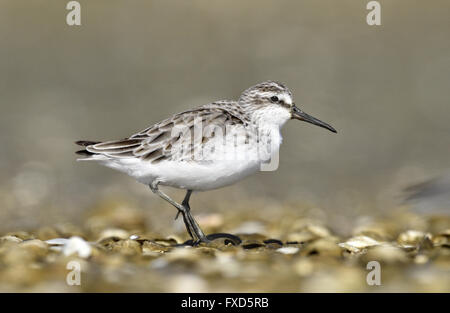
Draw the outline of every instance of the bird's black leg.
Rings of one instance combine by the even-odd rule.
[[[158,186],[159,182],[156,181],[149,185],[149,186],[152,191],[160,196],[160,197],[168,202],[178,209],[178,212],[182,214],[183,218],[187,231],[192,238],[194,242],[202,241],[201,237],[202,231],[200,234],[198,231],[199,228],[197,223],[193,219],[188,211],[184,205],[179,204],[173,200],[163,192],[159,190]]]
[[[186,211],[182,212],[184,220],[186,225],[186,220],[188,220],[190,225],[192,225],[194,229],[195,234],[198,239],[198,241],[203,242],[209,242],[209,241],[204,233],[201,229],[199,225],[191,214],[190,211],[190,207],[189,203],[190,197],[192,193],[192,190],[187,190],[186,196],[185,197],[182,203],[182,205]]]
[[[234,245],[238,245],[242,242],[240,238],[234,235],[222,233],[211,234],[207,236],[205,235],[196,221],[192,216],[190,212],[189,200],[193,190],[188,190],[184,199],[182,205],[186,210],[185,215],[187,219],[191,221],[191,225],[193,225],[194,229],[196,235],[199,240],[193,242],[194,245],[203,242],[210,242],[216,239],[223,238],[227,240]]]
[[[176,219],[180,213],[181,214],[187,231],[191,237],[193,241],[189,244],[197,245],[201,242],[206,242],[206,243],[219,238],[224,238],[234,245],[238,245],[241,243],[241,239],[234,235],[222,233],[212,234],[206,236],[201,229],[199,225],[193,217],[190,212],[189,200],[193,190],[188,190],[182,204],[179,204],[173,200],[163,192],[158,189],[158,183],[160,182],[156,181],[149,185],[150,189],[155,193],[178,209]],[[188,240],[185,244],[188,244]]]

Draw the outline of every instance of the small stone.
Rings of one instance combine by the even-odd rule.
[[[334,257],[340,257],[342,254],[342,250],[338,245],[336,240],[331,237],[326,238],[321,238],[313,241],[313,242],[306,244],[302,251],[302,255],[308,256],[315,255]]]
[[[298,232],[291,233],[287,235],[286,241],[292,243],[303,243],[311,241],[315,239],[317,237],[311,233],[307,231],[300,231]]]
[[[120,240],[116,242],[111,245],[111,249],[112,251],[121,253],[121,254],[130,256],[133,255],[141,254],[142,251],[140,243],[134,240],[127,239],[125,240]]]
[[[66,238],[54,238],[52,239],[46,240],[45,242],[50,245],[55,246],[62,246],[66,244],[70,240]]]
[[[339,243],[339,246],[353,253],[358,253],[363,252],[363,250],[369,247],[380,245],[381,243],[374,239],[366,236],[357,236],[349,239],[345,242],[343,243]]]
[[[19,231],[15,232],[11,232],[6,234],[6,236],[13,236],[19,238],[23,240],[26,240],[35,239],[35,237],[27,232],[23,231]]]
[[[153,255],[156,253],[162,253],[170,251],[170,249],[168,246],[164,245],[162,245],[153,241],[144,241],[142,245],[142,254],[145,255]]]
[[[283,254],[294,254],[298,252],[299,250],[299,248],[295,247],[283,247],[278,249],[275,251]]]
[[[264,245],[259,243],[247,243],[249,244],[244,244],[243,243],[242,248],[247,250],[260,248],[263,247],[264,247]]]
[[[203,246],[220,250],[227,250],[234,246],[232,241],[228,238],[218,238],[206,243],[202,243],[199,245]],[[256,245],[263,246],[259,244],[258,244]]]
[[[450,247],[450,229],[442,232],[433,237],[432,241],[434,246]]]
[[[287,235],[286,241],[291,242],[305,243],[308,242],[312,241],[316,239],[322,238],[330,236],[330,233],[328,229],[320,225],[313,224],[309,224],[305,226],[304,226],[296,231],[291,233]]]
[[[158,244],[168,247],[173,246],[177,244],[178,244],[177,240],[173,238],[162,239],[160,238],[155,238],[153,241]]]
[[[374,239],[378,241],[386,241],[393,240],[394,238],[391,234],[391,230],[385,225],[379,223],[375,223],[373,224],[357,226],[353,232],[353,236],[366,236]]]
[[[318,238],[321,238],[330,236],[330,233],[328,229],[320,225],[316,225],[312,224],[314,225],[308,225],[306,228],[306,229]]]
[[[398,236],[397,241],[398,242],[400,246],[419,246],[423,244],[427,239],[431,241],[431,234],[420,231],[413,230],[409,230],[407,231],[402,233]]]
[[[0,237],[0,243],[6,242],[19,243],[23,241],[21,238],[11,235],[5,235],[7,236]]]
[[[283,245],[283,244],[280,240],[274,239],[268,239],[263,241],[267,248],[272,249],[277,249],[282,247]]]
[[[376,246],[372,248],[364,255],[363,259],[365,262],[374,261],[382,262],[391,264],[398,263],[402,263],[407,262],[408,259],[406,253],[400,248],[388,245],[379,245],[381,246]]]
[[[48,245],[44,242],[40,240],[36,239],[31,239],[33,240],[26,240],[21,243],[20,242],[20,247],[31,251],[35,254],[37,255],[44,256],[47,254],[48,249]]]
[[[97,245],[98,243],[101,247],[102,246],[109,248],[109,246],[113,243],[118,241],[122,239],[115,237],[105,237],[107,238],[102,238],[102,239],[97,241]]]
[[[126,230],[115,228],[110,228],[104,230],[100,233],[99,240],[110,237],[115,237],[121,239],[125,239],[129,238],[129,234]]]
[[[62,252],[65,256],[69,256],[74,254],[82,258],[87,258],[91,255],[92,251],[90,244],[80,237],[76,236],[69,238],[62,248]]]

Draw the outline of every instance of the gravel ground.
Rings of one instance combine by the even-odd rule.
[[[446,216],[425,218],[409,213],[397,214],[385,219],[372,220],[354,228],[348,237],[336,236],[329,227],[314,219],[288,215],[278,220],[255,220],[212,214],[199,217],[200,223],[207,233],[218,232],[224,225],[235,226],[234,233],[242,239],[241,245],[234,246],[226,240],[220,239],[193,247],[182,244],[188,239],[181,230],[179,234],[164,236],[151,232],[138,211],[113,209],[99,212],[86,218],[81,226],[66,224],[44,227],[31,231],[16,231],[0,235],[0,291],[7,292],[179,292],[324,292],[397,292],[450,292],[450,218]],[[367,269],[369,261],[377,261],[380,266],[380,285],[368,285],[367,276],[374,268]]]

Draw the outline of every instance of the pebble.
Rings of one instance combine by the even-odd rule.
[[[63,244],[62,251],[63,255],[68,256],[72,255],[76,255],[79,257],[83,258],[87,258],[91,256],[92,250],[90,244],[80,237],[76,236],[74,236],[70,238]]]
[[[380,262],[387,263],[385,264],[406,263],[408,260],[408,258],[405,251],[397,247],[390,245],[385,244],[385,245],[376,246],[368,250],[367,254],[366,254],[361,258],[366,262],[372,261],[374,260]]]
[[[5,235],[7,236],[0,237],[0,243],[4,242],[8,242],[19,243],[23,241],[21,238],[11,235]]]
[[[276,253],[277,252],[284,254],[294,254],[298,252],[299,250],[299,248],[295,247],[281,247],[283,248],[276,249]]]
[[[418,246],[422,244],[427,240],[431,242],[431,234],[420,231],[413,230],[409,230],[407,231],[402,233],[398,236],[397,241],[401,246]]]
[[[112,229],[106,229],[101,232],[98,240],[101,240],[110,237],[115,237],[121,239],[126,239],[130,237],[129,233],[126,230],[114,228]]]
[[[363,251],[366,248],[379,245],[381,244],[380,242],[374,239],[367,236],[357,236],[349,239],[345,242],[341,243],[339,243],[339,246],[353,253],[359,253]]]

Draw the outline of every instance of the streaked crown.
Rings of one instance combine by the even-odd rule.
[[[271,105],[276,104],[287,108],[291,107],[293,103],[292,98],[292,94],[288,88],[283,84],[279,82],[273,81],[265,81],[249,88],[242,93],[239,99],[239,103],[242,105],[260,105],[258,106]]]

